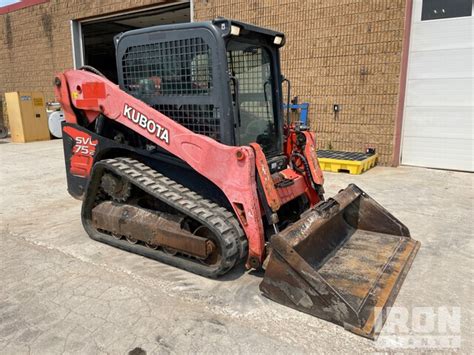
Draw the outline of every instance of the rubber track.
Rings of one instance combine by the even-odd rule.
[[[247,250],[247,240],[234,215],[224,208],[204,198],[198,194],[168,178],[147,166],[133,159],[124,157],[99,161],[94,166],[91,181],[100,179],[102,175],[96,177],[94,173],[98,167],[128,179],[132,184],[182,213],[201,223],[211,230],[218,239],[222,255],[221,264],[207,266],[195,260],[182,256],[172,256],[159,250],[153,250],[142,245],[134,245],[122,240],[117,240],[107,234],[101,233],[94,229],[90,222],[90,203],[88,207],[84,202],[82,215],[84,226],[91,238],[178,267],[206,277],[216,277],[229,271],[242,258],[246,256]],[[93,192],[89,186],[87,194]]]

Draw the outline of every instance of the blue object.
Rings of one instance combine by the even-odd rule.
[[[307,120],[309,105],[309,103],[303,103],[299,104],[290,104],[289,107],[291,109],[299,109],[300,111],[300,120],[303,125],[307,126]],[[287,109],[288,105],[285,104],[283,105],[285,110]]]

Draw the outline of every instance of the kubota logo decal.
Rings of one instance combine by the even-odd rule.
[[[127,104],[124,105],[123,115],[133,122],[142,128],[147,130],[150,134],[155,135],[159,139],[163,141],[167,144],[169,144],[169,132],[168,130],[138,111]]]

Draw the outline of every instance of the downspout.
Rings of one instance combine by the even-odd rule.
[[[402,132],[402,131],[405,97],[407,80],[407,73],[409,50],[413,5],[413,0],[406,0],[405,5],[404,33],[402,45],[401,62],[401,66],[399,82],[399,91],[395,124],[394,131],[394,135],[392,163],[391,165],[395,167],[400,165]]]

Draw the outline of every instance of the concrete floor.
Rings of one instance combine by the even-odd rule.
[[[221,280],[209,280],[93,241],[84,233],[79,216],[81,204],[67,194],[61,140],[24,144],[0,143],[1,172],[0,199],[0,353],[8,354],[33,353],[127,353],[134,350],[134,354],[153,353],[290,353],[367,352],[393,350],[387,343],[375,342],[356,336],[335,325],[281,306],[262,297],[258,289],[261,276],[238,269]],[[331,196],[350,182],[355,182],[411,228],[412,237],[422,242],[421,249],[394,305],[412,310],[416,307],[461,307],[461,352],[473,352],[471,336],[472,327],[473,209],[473,174],[408,167],[392,168],[378,167],[362,175],[326,174],[326,195]],[[391,315],[381,335],[390,340],[392,336],[384,331],[396,322]],[[410,322],[407,335],[421,336]]]

